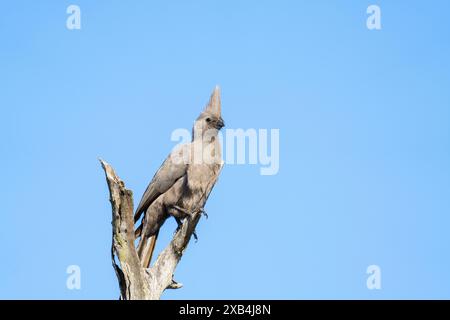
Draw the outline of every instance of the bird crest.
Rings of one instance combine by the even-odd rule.
[[[221,104],[220,91],[220,87],[216,86],[213,91],[211,95],[210,99],[203,112],[211,114],[219,118],[221,117]]]

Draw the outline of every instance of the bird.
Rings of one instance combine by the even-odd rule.
[[[142,267],[149,268],[160,228],[169,217],[174,217],[178,225],[177,231],[181,226],[182,221],[189,218],[198,213],[207,216],[204,207],[209,195],[217,180],[223,165],[219,135],[219,131],[225,126],[221,113],[221,96],[220,89],[217,85],[213,91],[207,105],[194,122],[191,142],[174,149],[165,160],[155,174],[145,191],[135,211],[134,220],[136,225],[135,236],[139,240],[137,250]],[[195,231],[193,236],[197,239]]]

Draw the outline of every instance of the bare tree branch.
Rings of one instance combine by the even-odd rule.
[[[116,174],[113,168],[106,161],[100,160],[101,164],[104,169],[109,190],[112,209],[112,246],[111,251],[112,263],[118,279],[121,293],[121,298],[125,300],[155,300],[160,298],[165,289],[179,289],[183,286],[173,280],[173,274],[193,234],[201,216],[201,212],[194,212],[190,218],[185,220],[171,241],[158,257],[153,266],[147,269],[142,268],[135,246],[133,211],[133,198],[132,191],[125,188],[125,184]],[[216,177],[211,177],[211,182],[204,195],[205,202],[212,189]],[[120,267],[116,262],[117,257]]]
[[[116,174],[114,170],[109,164],[102,160],[100,160],[105,173],[110,195],[110,200],[112,208],[112,226],[113,230],[112,235],[112,246],[111,250],[113,266],[118,277],[121,294],[121,298],[126,300],[147,299],[149,296],[149,287],[144,270],[141,268],[140,263],[135,247],[133,212],[133,198],[132,191],[125,188],[125,184]],[[117,257],[120,263],[120,267],[116,264],[115,257]]]

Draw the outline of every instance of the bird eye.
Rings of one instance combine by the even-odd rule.
[[[206,122],[208,122],[208,123],[212,120],[210,118],[206,118]]]

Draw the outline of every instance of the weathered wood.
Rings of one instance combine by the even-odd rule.
[[[110,195],[110,200],[112,208],[112,244],[111,253],[112,263],[118,279],[122,300],[155,300],[160,298],[165,289],[179,289],[183,286],[173,280],[173,274],[193,234],[201,216],[200,212],[193,213],[191,217],[183,222],[182,226],[174,235],[172,240],[161,253],[153,265],[147,269],[142,268],[135,246],[133,211],[133,198],[131,190],[126,189],[124,182],[117,176],[113,168],[106,161],[100,160],[105,173]],[[212,177],[211,182],[204,195],[206,201],[214,185],[215,177]],[[116,257],[120,265],[116,264]]]
[[[110,195],[110,200],[112,208],[112,246],[111,251],[112,263],[118,278],[121,294],[121,299],[128,300],[136,300],[147,299],[150,295],[149,285],[146,276],[145,271],[141,268],[140,263],[135,247],[133,212],[133,198],[132,191],[125,188],[125,184],[116,174],[114,170],[109,164],[102,160],[100,160],[105,173]],[[120,268],[116,261],[116,256],[120,264]]]

